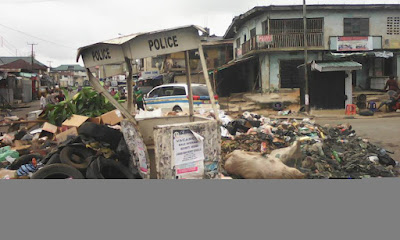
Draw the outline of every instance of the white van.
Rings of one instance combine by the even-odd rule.
[[[167,84],[156,87],[149,92],[146,96],[144,100],[146,107],[159,108],[164,112],[174,111],[178,112],[180,111],[189,112],[188,89],[186,84]],[[212,106],[209,95],[208,90],[206,85],[202,84],[192,84],[194,111],[202,109],[208,110],[212,110]],[[219,109],[218,101],[218,97],[219,96],[215,95],[216,105],[217,103],[217,109]]]

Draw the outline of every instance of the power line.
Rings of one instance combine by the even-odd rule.
[[[75,50],[76,48],[64,45],[57,43],[47,40],[37,37],[27,33],[21,31],[10,27],[6,26],[5,25],[0,23],[0,26],[2,26],[6,28],[20,33],[28,36],[34,38],[38,39],[45,42],[51,43],[55,45],[61,46],[61,47],[73,49]]]

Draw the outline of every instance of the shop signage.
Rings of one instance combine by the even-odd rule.
[[[337,51],[368,51],[373,50],[373,44],[372,37],[338,37],[337,42]]]

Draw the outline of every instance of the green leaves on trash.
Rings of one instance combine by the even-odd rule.
[[[43,118],[48,120],[49,123],[59,126],[66,120],[70,118],[73,114],[85,116],[90,117],[97,117],[103,114],[115,109],[115,107],[103,96],[95,91],[90,87],[84,87],[80,92],[73,96],[74,97],[69,96],[68,92],[63,90],[66,97],[66,100],[54,105],[51,104],[47,105],[45,114],[44,114]],[[119,94],[113,97],[117,100],[119,99]]]

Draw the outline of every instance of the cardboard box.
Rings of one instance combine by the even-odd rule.
[[[89,117],[77,115],[71,115],[73,116],[69,119],[68,119],[62,123],[62,126],[72,127],[76,127],[78,128],[80,126],[89,119]]]
[[[58,127],[47,122],[43,125],[42,129],[41,134],[40,132],[39,138],[45,137],[49,137],[47,138],[52,139],[57,132],[58,131]]]
[[[54,134],[57,133],[58,127],[47,122],[43,125],[42,131],[46,131]]]
[[[111,111],[102,115],[101,118],[103,124],[111,125],[115,125],[119,123],[124,119],[122,113],[118,110],[114,110],[112,111]]]
[[[67,140],[69,136],[78,136],[78,134],[77,127],[73,127],[69,129],[68,130],[61,133],[57,135],[56,136],[56,140],[58,144],[59,144]]]
[[[86,121],[98,124],[101,124],[101,117],[96,117],[94,118],[90,118]]]

